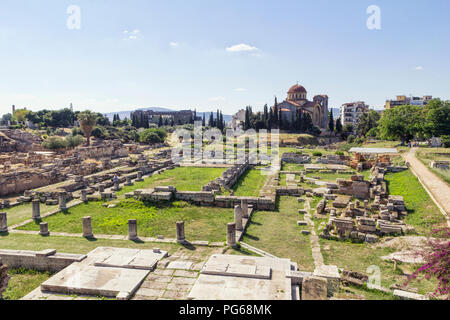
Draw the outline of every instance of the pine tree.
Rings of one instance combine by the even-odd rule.
[[[175,118],[171,117],[171,127],[174,127],[174,119]]]
[[[335,130],[337,133],[341,133],[342,132],[342,128],[341,117],[339,117],[336,122]]]
[[[334,132],[334,123],[333,114],[333,110],[331,109],[329,113],[329,125],[328,125],[330,132]]]
[[[204,128],[206,124],[205,113],[203,113],[202,125]]]
[[[208,126],[210,127],[214,127],[214,121],[213,112],[210,113],[210,114]]]
[[[163,121],[162,116],[161,114],[158,122],[158,127],[161,127],[163,125]]]

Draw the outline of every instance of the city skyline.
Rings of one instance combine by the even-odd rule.
[[[309,99],[318,94],[326,94],[330,97],[329,108],[338,108],[345,102],[364,101],[373,108],[382,109],[386,100],[401,94],[418,96],[431,95],[445,100],[449,98],[450,64],[446,56],[450,45],[442,40],[450,36],[449,23],[446,19],[450,4],[443,0],[433,1],[432,6],[424,0],[411,4],[406,1],[348,1],[343,4],[325,2],[285,1],[260,4],[256,1],[218,3],[197,1],[172,1],[165,3],[134,0],[127,3],[79,0],[62,2],[4,1],[0,5],[0,41],[4,47],[0,52],[0,61],[4,75],[0,81],[0,114],[8,113],[14,105],[32,110],[61,108],[73,103],[74,110],[90,109],[103,113],[124,111],[147,107],[165,107],[177,110],[195,107],[200,113],[221,109],[226,114],[232,114],[248,105],[259,111],[265,104],[272,105],[275,94],[280,102],[286,98],[286,89],[297,82],[306,88]],[[381,30],[370,30],[366,25],[368,18],[367,8],[373,4],[380,8]],[[80,9],[80,29],[68,28],[68,21],[74,14],[71,5]]]

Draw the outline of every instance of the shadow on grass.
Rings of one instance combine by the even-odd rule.
[[[9,232],[7,231],[5,232],[0,232],[0,237],[4,237],[9,236]]]
[[[188,250],[195,251],[196,249],[194,245],[188,241],[186,241],[182,243],[179,243],[185,248]]]
[[[261,239],[258,237],[254,236],[247,233],[246,232],[245,237],[255,241],[259,241]]]

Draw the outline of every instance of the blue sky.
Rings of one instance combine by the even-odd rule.
[[[34,110],[45,108],[56,109],[73,103],[75,110],[92,109],[101,112],[121,111],[138,107],[163,106],[176,109],[195,108],[199,111],[208,111],[220,108],[228,115],[249,104],[258,110],[266,103],[272,104],[275,94],[279,100],[285,99],[287,89],[297,81],[306,87],[310,100],[316,94],[328,94],[330,107],[338,107],[345,102],[363,100],[371,106],[381,109],[385,100],[398,94],[429,95],[450,99],[450,18],[450,0],[416,1],[391,0],[293,1],[230,0],[226,1],[204,0],[69,0],[1,0],[0,8],[0,115],[9,111],[12,104]],[[381,8],[381,30],[369,30],[365,24],[369,16],[365,11],[371,4]],[[81,30],[69,30],[66,25],[69,5],[78,5],[81,11]]]

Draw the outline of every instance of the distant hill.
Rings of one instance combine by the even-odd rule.
[[[142,108],[134,109],[129,111],[125,111],[106,113],[103,115],[107,116],[112,122],[114,114],[119,114],[120,119],[122,119],[122,120],[126,118],[130,119],[131,112],[137,110],[151,110],[157,112],[175,112],[176,110],[169,109],[164,107],[150,107],[146,108]],[[208,121],[210,113],[210,112],[197,112],[197,116],[202,118],[204,113],[205,113],[206,122],[207,121]],[[233,119],[231,115],[223,115],[225,122],[229,122]],[[214,116],[215,119],[216,116],[216,112],[213,112]]]

